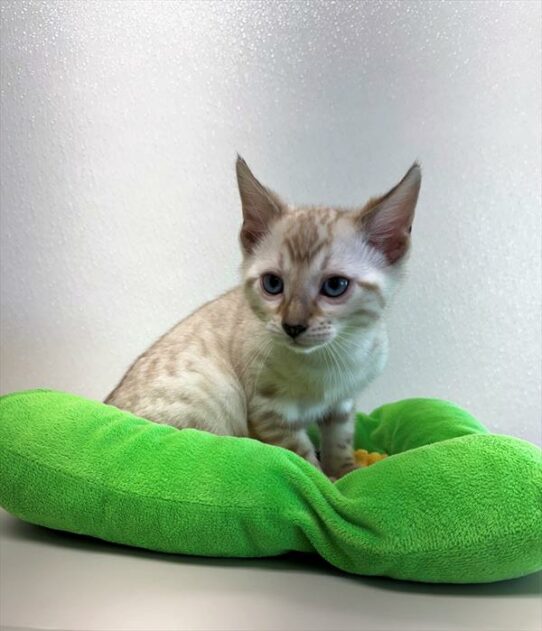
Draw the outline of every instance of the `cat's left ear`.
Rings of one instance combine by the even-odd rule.
[[[410,234],[421,183],[421,170],[418,163],[414,163],[400,182],[382,197],[369,201],[359,214],[359,220],[366,239],[368,243],[383,253],[390,264],[394,264],[402,258],[408,249],[410,242]]]
[[[277,195],[259,182],[253,174],[244,160],[238,155],[236,163],[236,169],[239,191],[242,203],[243,217],[243,223],[240,235],[240,239],[243,250],[248,254],[252,253],[257,244],[268,232],[270,227],[283,213],[283,204]]]

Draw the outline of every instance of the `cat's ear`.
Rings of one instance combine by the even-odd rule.
[[[277,195],[261,184],[252,173],[244,160],[238,155],[236,163],[237,180],[242,204],[243,222],[240,235],[241,245],[246,253],[251,253],[258,242],[269,230],[270,225],[283,214],[284,210],[283,204]]]
[[[359,220],[366,239],[368,243],[383,253],[390,264],[394,263],[400,260],[408,249],[410,241],[410,234],[421,183],[421,170],[418,163],[414,163],[400,182],[387,193],[381,197],[369,201],[359,214]]]

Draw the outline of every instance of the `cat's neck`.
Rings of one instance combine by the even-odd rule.
[[[349,340],[348,345],[340,338],[309,353],[300,353],[287,348],[278,346],[272,349],[253,372],[253,387],[259,392],[273,392],[275,403],[296,401],[296,411],[300,414],[299,402],[303,402],[302,408],[309,417],[319,414],[325,409],[340,402],[355,398],[361,389],[369,383],[382,371],[387,356],[387,338],[384,323],[379,323],[361,331],[359,335]]]

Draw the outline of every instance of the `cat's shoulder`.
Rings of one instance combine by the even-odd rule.
[[[178,322],[169,332],[171,334],[178,334],[203,324],[206,329],[208,324],[219,326],[224,325],[228,321],[235,317],[242,317],[249,310],[245,300],[243,291],[241,286],[236,286],[226,291],[217,297],[204,303],[198,307],[187,316]]]

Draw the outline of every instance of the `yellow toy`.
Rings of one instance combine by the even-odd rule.
[[[383,454],[378,452],[369,452],[364,449],[359,449],[354,451],[355,460],[358,465],[362,467],[368,466],[377,462],[387,457],[387,454]]]

